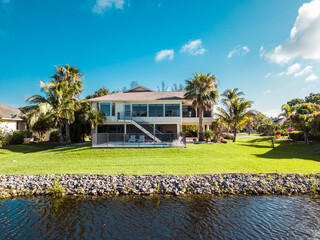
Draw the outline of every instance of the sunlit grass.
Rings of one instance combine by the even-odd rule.
[[[58,148],[53,148],[57,145],[45,144],[26,145],[12,146],[0,149],[0,174],[84,174],[88,173],[95,174],[118,174],[122,173],[131,175],[136,174],[195,174],[218,173],[249,173],[272,172],[287,173],[287,172],[310,173],[320,172],[320,155],[315,153],[320,151],[320,143],[314,143],[306,145],[288,141],[277,141],[273,150],[269,141],[260,137],[239,137],[236,143],[229,142],[228,144],[206,144],[190,145],[186,148],[174,148],[112,149],[92,149],[90,145],[77,146]]]

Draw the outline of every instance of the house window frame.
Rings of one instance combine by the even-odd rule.
[[[148,116],[151,117],[164,117],[164,108],[165,110],[164,104],[148,104]],[[150,105],[154,105],[155,107],[155,115],[153,116],[150,115]],[[162,110],[159,110],[158,112],[157,108],[158,106],[162,106]],[[161,113],[161,116],[158,115]]]
[[[165,117],[180,117],[181,115],[181,104],[165,104],[164,110],[165,114]],[[167,107],[171,106],[172,108],[174,105],[178,106],[178,115],[167,115]],[[171,110],[172,112],[174,111],[172,110]]]
[[[99,109],[104,115],[104,117],[114,117],[115,115],[115,109],[116,107],[114,102],[100,102],[99,105]],[[109,115],[106,115],[102,110],[102,105],[109,105]]]
[[[132,104],[132,108],[131,113],[132,111],[132,116],[143,117],[148,117],[148,104]],[[142,113],[144,113],[147,115],[141,115],[141,111],[142,112],[140,108],[143,106],[144,108],[144,106],[146,107],[146,111]],[[138,114],[135,113],[134,107],[137,107],[138,105]]]

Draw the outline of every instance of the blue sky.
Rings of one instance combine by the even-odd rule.
[[[292,98],[303,97],[312,92],[320,92],[319,66],[320,52],[320,0],[306,1],[294,0],[271,0],[267,1],[253,0],[218,1],[210,0],[176,0],[67,0],[44,1],[40,0],[0,0],[0,102],[17,107],[24,106],[26,97],[40,93],[39,81],[47,81],[54,72],[54,66],[67,63],[79,67],[84,76],[85,83],[83,97],[104,86],[112,90],[121,89],[134,81],[149,88],[154,89],[164,81],[170,86],[174,83],[182,83],[196,72],[210,72],[217,76],[219,83],[219,92],[236,87],[245,92],[247,98],[254,101],[254,108],[270,115],[279,114],[281,105]]]

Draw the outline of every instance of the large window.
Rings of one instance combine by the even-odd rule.
[[[196,117],[196,109],[194,107],[190,106],[182,106],[182,116],[185,117]]]
[[[133,116],[137,116],[146,117],[147,115],[147,104],[133,104],[132,106],[132,110]]]
[[[168,117],[179,117],[180,115],[180,105],[178,104],[165,104],[165,116]]]
[[[163,104],[149,104],[149,117],[163,117]]]
[[[105,117],[115,116],[115,103],[100,103],[100,111],[103,112],[103,113]]]
[[[211,109],[209,108],[206,110],[204,110],[203,115],[203,117],[211,117]],[[197,108],[198,116],[199,118],[199,108]]]

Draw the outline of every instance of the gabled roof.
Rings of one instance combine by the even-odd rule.
[[[281,117],[283,118],[280,118],[273,120],[274,123],[280,125],[284,123],[286,120],[287,122],[287,118],[285,117]]]
[[[153,90],[147,88],[140,85],[135,87],[134,87],[126,91],[123,92],[153,92]]]
[[[142,86],[138,86],[136,87],[131,89],[127,91],[113,94],[95,98],[94,98],[87,100],[91,102],[102,101],[165,101],[174,100],[183,101],[185,92],[156,92]]]
[[[14,120],[18,121],[25,120],[23,119],[25,115],[18,109],[15,108],[2,103],[0,103],[0,118],[1,116],[3,120]]]

